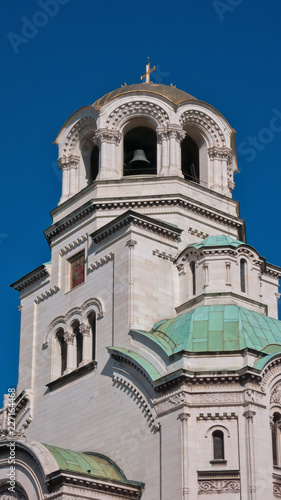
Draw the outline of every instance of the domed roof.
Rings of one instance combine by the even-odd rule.
[[[96,101],[93,105],[94,108],[98,110],[102,108],[105,104],[117,97],[128,94],[151,94],[158,95],[165,98],[176,106],[186,101],[193,100],[197,100],[196,98],[189,94],[173,86],[169,86],[161,84],[154,83],[142,83],[129,85],[125,85],[122,87],[112,91],[108,93]]]
[[[217,352],[240,351],[246,348],[255,350],[264,353],[268,353],[268,346],[272,345],[276,346],[275,351],[281,352],[281,321],[266,316],[239,306],[233,305],[214,305],[210,306],[200,306],[195,309],[173,318],[156,323],[150,332],[137,332],[148,337],[159,345],[169,356],[182,351],[193,352]]]
[[[187,249],[188,248],[191,247],[199,249],[203,247],[209,247],[226,246],[237,247],[241,245],[245,245],[245,242],[239,241],[241,240],[234,239],[227,235],[221,234],[223,235],[211,236],[210,236],[203,240],[197,243],[188,245]]]

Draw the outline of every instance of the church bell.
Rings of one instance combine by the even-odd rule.
[[[137,162],[145,162],[149,164],[151,163],[149,162],[151,161],[147,160],[144,150],[140,149],[138,149],[134,151],[134,155],[132,160],[128,163],[131,164]]]

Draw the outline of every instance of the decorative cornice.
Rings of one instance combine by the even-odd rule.
[[[59,252],[61,256],[65,255],[65,254],[74,249],[83,243],[87,240],[88,236],[89,235],[85,234],[81,236],[74,241],[70,243],[60,250],[60,252]]]
[[[46,278],[50,276],[50,274],[46,266],[47,265],[42,265],[19,280],[11,284],[10,286],[14,289],[20,292],[36,283],[37,282]]]
[[[200,238],[205,239],[208,237],[209,237],[209,233],[205,233],[202,231],[200,231],[194,228],[190,227],[188,229],[188,233],[192,235],[196,236]]]
[[[88,268],[88,273],[90,273],[104,265],[113,259],[115,253],[111,252],[107,255],[105,255],[98,260],[91,264]]]
[[[156,199],[144,200],[140,200],[116,201],[112,202],[108,201],[100,203],[92,202],[87,203],[67,217],[58,223],[51,226],[44,232],[49,244],[51,244],[54,238],[61,234],[73,226],[78,222],[92,214],[98,211],[109,210],[114,210],[115,214],[117,210],[122,210],[137,209],[157,207],[177,207],[191,212],[211,220],[221,225],[233,228],[237,230],[243,227],[243,221],[216,211],[206,207],[195,204],[193,201],[181,198],[154,198]]]
[[[133,115],[144,116],[142,115],[147,115],[155,120],[160,127],[163,126],[168,125],[169,121],[168,114],[160,106],[148,101],[137,101],[133,102],[125,103],[118,107],[113,110],[108,117],[106,123],[107,127],[110,128],[116,129],[124,119]]]
[[[129,210],[101,228],[96,231],[92,235],[93,241],[97,244],[103,241],[125,227],[129,225],[134,225],[150,232],[156,233],[160,236],[167,239],[178,242],[180,238],[180,234],[183,233],[181,229],[174,227],[164,222],[158,221],[145,215]]]
[[[198,422],[200,420],[210,420],[214,421],[218,420],[222,421],[223,420],[229,420],[238,419],[237,415],[233,412],[229,413],[225,413],[221,414],[217,413],[212,414],[210,413],[204,414],[202,413],[201,412],[197,418]]]
[[[164,260],[168,260],[172,262],[174,262],[174,257],[170,254],[166,253],[168,252],[162,251],[162,252],[157,249],[155,250],[153,250],[152,254],[158,257],[163,259]]]
[[[57,293],[60,289],[56,284],[55,286],[51,288],[43,293],[37,296],[34,301],[37,305],[38,304],[43,301]]]

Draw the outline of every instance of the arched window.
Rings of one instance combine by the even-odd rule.
[[[61,368],[61,374],[62,376],[67,367],[67,344],[64,338],[64,331],[61,327],[61,329],[59,329],[56,335],[60,348]]]
[[[241,259],[240,262],[240,284],[241,292],[246,292],[246,268],[247,264],[245,259]]]
[[[141,126],[132,129],[127,132],[124,138],[124,176],[133,175],[140,175],[157,174],[157,139],[155,131],[147,127]]]
[[[275,412],[273,416],[271,424],[272,442],[273,465],[277,466],[281,466],[281,450],[280,445],[281,445],[280,441],[281,435],[281,417],[280,413],[276,412]]]
[[[221,430],[217,430],[212,433],[213,443],[213,460],[224,460],[224,435],[222,431]]]
[[[96,360],[96,314],[93,312],[91,312],[88,316],[88,321],[91,329],[92,339],[92,360]]]
[[[99,172],[99,150],[98,146],[95,146],[92,151],[90,161],[90,176],[89,183],[91,183],[95,181]]]
[[[195,263],[193,260],[190,264],[191,275],[192,285],[192,295],[195,295],[196,293],[196,276]]]
[[[199,183],[199,150],[194,140],[190,136],[186,136],[181,144],[181,165],[182,173],[185,179],[193,181]]]
[[[83,336],[80,330],[79,326],[80,326],[78,321],[75,321],[72,325],[73,331],[75,335],[76,341],[76,366],[79,367],[79,366],[82,361],[83,357]]]

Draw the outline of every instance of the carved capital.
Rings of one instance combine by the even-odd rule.
[[[102,142],[104,142],[109,143],[117,145],[120,143],[122,136],[117,130],[110,130],[106,128],[103,128],[98,130],[97,131],[94,137],[94,143],[98,145],[99,147]]]
[[[247,420],[253,421],[253,418],[256,413],[257,412],[255,412],[251,410],[248,410],[244,412],[243,415]]]
[[[167,141],[169,138],[169,133],[166,127],[160,127],[156,130],[158,142],[159,142],[161,145],[163,141]]]
[[[183,413],[179,414],[178,418],[181,422],[185,422],[188,421],[188,420],[190,416],[190,414],[186,413]]]
[[[224,147],[213,146],[213,147],[208,148],[208,154],[210,159],[218,159],[222,161],[222,160],[226,160],[229,165],[233,157],[232,156],[231,149]]]
[[[169,138],[174,138],[179,142],[180,142],[185,138],[186,134],[186,133],[180,126],[176,125],[170,125],[168,128],[168,134]]]
[[[82,324],[79,326],[79,330],[83,337],[89,337],[90,335],[91,328],[90,326],[85,324]]]
[[[75,336],[76,335],[72,332],[65,332],[63,336],[63,337],[65,341],[68,345],[73,345]]]
[[[137,243],[138,242],[132,239],[131,239],[127,241],[126,246],[130,247],[128,248],[130,249],[134,248]]]
[[[77,168],[78,164],[79,164],[80,158],[78,155],[70,154],[72,155],[66,156],[64,155],[58,159],[59,168],[62,170],[66,170],[70,168]]]

